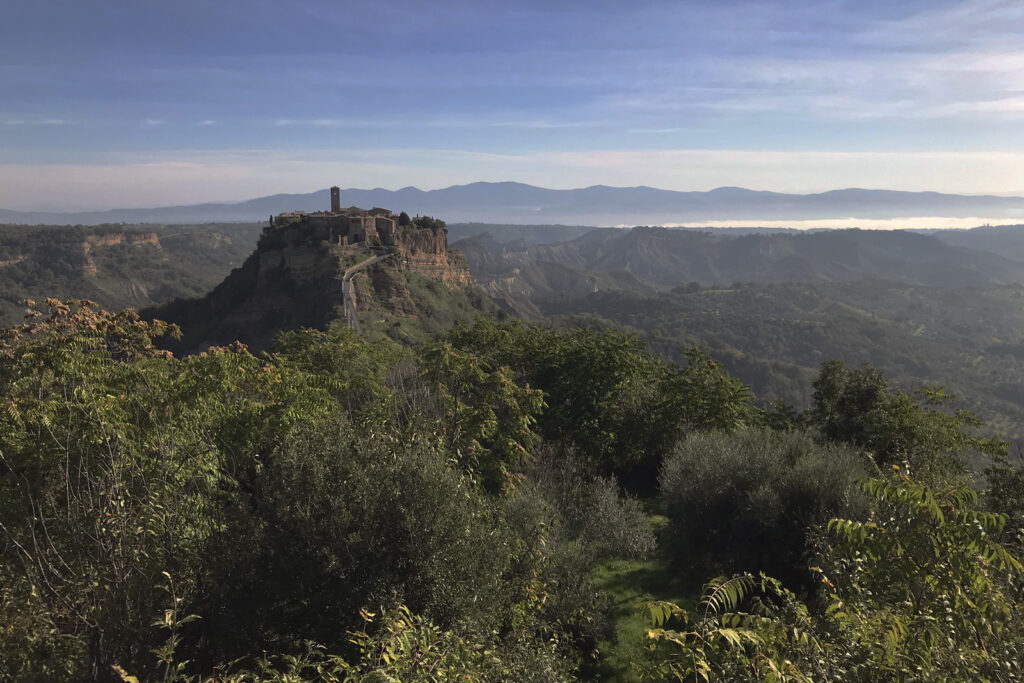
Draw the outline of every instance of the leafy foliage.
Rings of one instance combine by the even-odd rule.
[[[851,448],[819,444],[803,432],[778,433],[762,428],[750,428],[732,433],[697,433],[680,442],[664,464],[659,479],[668,521],[666,549],[677,565],[692,574],[705,575],[712,572],[764,571],[798,585],[809,581],[804,562],[807,530],[839,514],[858,516],[866,511],[855,481],[867,473],[866,459]]]
[[[466,469],[480,472],[486,482],[499,482],[506,467],[523,464],[539,439],[533,428],[544,405],[543,391],[516,384],[509,369],[503,365],[493,369],[477,356],[453,348],[449,343],[442,342],[424,349],[422,356],[425,377],[437,387],[442,404],[446,443]]]
[[[657,545],[646,515],[636,499],[621,497],[618,486],[614,479],[597,474],[593,466],[573,452],[564,452],[546,445],[539,449],[531,466],[527,470],[527,479],[523,486],[532,488],[555,509],[562,530],[568,538],[580,541],[599,558],[621,557],[641,559],[650,555]]]
[[[158,598],[153,589],[162,571],[193,555],[210,528],[208,491],[216,481],[214,455],[201,434],[174,430],[174,411],[155,409],[150,401],[157,394],[181,390],[166,374],[170,361],[152,347],[152,337],[169,330],[141,322],[131,312],[112,316],[97,312],[90,302],[47,301],[48,313],[5,332],[0,367],[4,409],[0,418],[0,532],[3,536],[5,560],[21,571],[15,589],[30,588],[30,602],[43,605],[56,628],[54,637],[76,636],[85,652],[79,674],[97,676],[109,666],[111,654],[130,660],[140,655],[134,648],[124,650],[106,643],[142,643]],[[115,362],[114,355],[135,359],[133,363]]]
[[[697,350],[688,352],[686,367],[672,366],[649,355],[637,338],[610,330],[578,329],[563,332],[515,322],[501,324],[479,317],[472,325],[456,328],[447,338],[455,348],[469,351],[497,366],[507,366],[532,386],[544,390],[547,407],[537,420],[537,430],[546,440],[576,447],[581,454],[593,460],[606,473],[627,477],[636,471],[649,472],[678,437],[688,429],[731,427],[743,422],[749,414],[748,394],[744,386],[723,372],[721,367]]]
[[[698,619],[674,605],[656,604],[650,609],[655,627],[648,636],[672,645],[662,656],[658,672],[707,680],[714,675],[751,680],[959,680],[1016,681],[1024,679],[1020,658],[1024,619],[1019,608],[1021,563],[993,539],[1004,527],[1006,515],[977,510],[975,492],[955,485],[936,491],[897,472],[889,477],[863,480],[862,487],[874,506],[868,521],[835,518],[827,524],[829,541],[821,547],[822,568],[816,567],[823,590],[820,611],[809,611],[775,581],[762,576],[761,591],[771,599],[768,605],[759,600],[753,613],[721,614],[735,608],[756,583],[749,575],[712,580],[700,603]],[[669,630],[659,628],[671,618],[678,618],[684,628]]]
[[[608,286],[581,299],[569,300],[559,290],[538,313],[565,324],[612,327],[637,333],[659,358],[676,359],[679,347],[699,345],[751,388],[760,401],[781,400],[802,410],[811,406],[810,385],[825,360],[836,358],[856,369],[868,364],[878,369],[893,386],[906,390],[927,384],[940,385],[993,427],[993,431],[1019,438],[1024,420],[1024,393],[1020,389],[1024,370],[1020,339],[1024,323],[1020,302],[1024,293],[1020,286],[954,289],[916,286],[880,281],[767,284],[733,283],[731,279],[718,279],[693,287],[682,285],[667,291],[610,292]]]
[[[668,524],[661,548],[677,565],[746,573],[710,582],[694,609],[679,593],[653,610],[651,676],[702,680],[1020,680],[1024,630],[1019,549],[1020,476],[1006,460],[996,459],[982,509],[946,455],[999,446],[972,436],[970,418],[906,397],[873,373],[828,366],[814,420],[826,436],[909,462],[920,482],[903,471],[853,487],[869,461],[851,445],[815,442],[792,411],[753,411],[745,388],[696,350],[680,368],[655,359],[626,334],[479,322],[413,354],[342,331],[300,329],[280,335],[271,351],[256,356],[240,343],[179,359],[156,347],[157,337],[177,333],[173,326],[100,311],[92,302],[49,300],[24,324],[2,332],[0,351],[0,677],[18,680],[395,680],[560,681],[594,672],[615,629],[608,619],[613,596],[598,592],[594,576],[618,562],[642,571],[667,566],[653,541],[659,501],[624,498],[614,474],[639,475],[665,458],[661,479]],[[759,570],[771,570],[808,595],[803,602]],[[816,596],[810,592],[803,557],[813,553]]]
[[[944,477],[961,470],[966,457],[975,454],[1004,455],[1007,445],[1000,439],[975,436],[971,430],[983,424],[973,413],[961,409],[951,413],[944,410],[953,398],[937,387],[923,387],[913,396],[889,387],[887,381],[875,369],[851,370],[837,359],[823,363],[819,377],[814,383],[813,407],[810,412],[811,420],[827,439],[848,443],[865,449],[873,455],[880,466],[907,463],[919,476]]]
[[[412,219],[412,224],[419,229],[438,229],[445,228],[446,224],[444,220],[428,216],[417,216]]]
[[[236,476],[236,488],[222,509],[224,527],[210,542],[208,552],[223,559],[210,569],[208,604],[199,608],[202,629],[225,661],[252,651],[255,643],[271,651],[285,650],[289,643],[309,638],[337,651],[345,644],[337,639],[357,625],[358,609],[403,604],[448,628],[462,622],[486,631],[501,620],[510,588],[503,580],[510,554],[510,536],[468,479],[451,466],[444,454],[420,436],[407,440],[379,431],[373,437],[341,421],[303,426],[255,468]]]
[[[568,606],[579,600],[599,605],[584,566],[571,563],[541,524],[522,531],[510,522],[507,493],[478,486],[485,473],[499,471],[514,491],[516,478],[503,472],[526,464],[538,438],[531,429],[543,394],[512,382],[511,373],[444,345],[424,352],[421,369],[431,383],[401,380],[409,358],[388,345],[371,345],[345,331],[298,330],[280,336],[272,353],[255,356],[239,343],[179,360],[154,346],[154,336],[176,330],[161,323],[140,321],[134,313],[106,314],[90,303],[51,301],[33,321],[5,332],[0,357],[3,408],[0,412],[0,623],[0,667],[18,677],[110,680],[140,672],[173,679],[258,665],[263,647],[275,653],[263,661],[279,673],[320,657],[298,645],[310,639],[347,661],[359,660],[344,633],[359,628],[359,609],[396,611],[404,604],[447,643],[466,642],[493,671],[481,680],[520,678],[537,669],[560,681],[575,665],[574,640],[589,616]],[[611,521],[620,509],[616,488],[602,487],[593,509]]]
[[[978,511],[975,491],[952,485],[935,491],[898,473],[889,478],[866,480],[862,486],[877,506],[870,520],[863,522],[837,518],[828,524],[834,543],[824,558],[822,581],[830,589],[826,616],[835,626],[837,664],[848,676],[862,680],[890,680],[913,673],[924,678],[942,677],[951,680],[1020,680],[1024,673],[1021,667],[1021,638],[1024,633],[1024,619],[1019,608],[1021,563],[995,540],[1007,521],[1005,514]]]
[[[813,680],[790,658],[802,658],[820,649],[820,644],[809,632],[810,618],[806,608],[776,580],[762,574],[759,580],[747,573],[731,577],[717,577],[707,584],[693,613],[671,603],[652,603],[648,607],[654,628],[648,630],[646,635],[652,642],[651,649],[661,649],[662,656],[657,666],[645,673],[652,678],[703,681],[732,680],[753,680],[775,682]],[[750,605],[748,611],[739,611],[744,602]]]

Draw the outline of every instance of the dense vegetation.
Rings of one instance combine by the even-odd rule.
[[[1023,680],[1024,471],[997,432],[1018,435],[1022,292],[1018,284],[956,289],[873,281],[718,285],[663,280],[680,264],[697,268],[698,256],[667,253],[664,245],[711,245],[714,268],[732,267],[728,234],[597,231],[560,246],[536,231],[476,256],[500,280],[507,310],[550,316],[546,325],[504,320],[480,292],[409,273],[379,291],[411,300],[418,318],[368,305],[365,339],[343,329],[261,328],[264,352],[237,343],[178,358],[167,352],[177,328],[80,301],[49,300],[0,340],[0,680],[296,680],[505,681],[622,680]],[[227,232],[204,228],[149,232],[114,226],[63,233],[12,233],[1,256],[13,297],[46,286],[92,293],[117,308],[219,278],[234,247]],[[836,279],[851,245],[864,238],[860,278],[889,244],[904,250],[910,280],[932,278],[935,260],[963,254],[936,241],[845,234],[815,242],[809,271],[805,243],[787,234],[764,250],[766,236],[742,241],[747,255],[765,252],[765,264]],[[531,243],[564,262],[532,260],[504,280],[501,270]],[[1008,259],[978,260],[1000,278],[1014,269]],[[973,282],[987,274],[963,261],[955,277]],[[313,289],[295,299],[295,310],[321,304]],[[989,253],[1017,235],[985,235]],[[961,405],[995,420],[988,426]]]
[[[284,332],[269,352],[254,355],[237,344],[178,359],[153,344],[174,327],[51,299],[26,323],[4,331],[0,373],[0,677],[16,680],[413,680],[553,681],[601,677],[706,680],[1022,680],[1021,551],[1024,481],[998,441],[976,437],[974,416],[949,410],[938,393],[904,394],[873,370],[823,364],[808,411],[754,408],[748,390],[700,351],[687,351],[677,365],[660,360],[623,332],[579,328],[563,331],[481,318],[413,351],[384,341],[369,343],[344,330]],[[663,567],[678,579],[630,607],[628,619],[649,619],[629,643],[605,580],[621,566]],[[987,452],[992,485],[967,465]]]
[[[254,247],[260,226],[249,224],[211,224],[186,226],[123,225],[81,226],[34,226],[0,225],[0,325],[10,325],[20,321],[24,310],[23,299],[41,300],[48,296],[89,298],[112,310],[142,306],[175,297],[200,296],[220,282],[232,268],[242,263]]]

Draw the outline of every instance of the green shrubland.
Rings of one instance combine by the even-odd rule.
[[[557,681],[582,679],[725,680],[1020,680],[1024,644],[1019,553],[1024,479],[998,441],[978,437],[976,417],[950,409],[939,389],[906,395],[875,372],[825,364],[809,411],[753,408],[748,390],[699,350],[681,350],[677,364],[657,359],[629,334],[582,328],[564,330],[481,319],[411,350],[383,340],[371,343],[345,330],[283,332],[269,351],[255,355],[239,343],[177,358],[156,345],[174,327],[101,311],[90,302],[47,300],[26,323],[3,331],[0,359],[0,680],[210,681]]]

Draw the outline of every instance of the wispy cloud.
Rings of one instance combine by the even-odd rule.
[[[56,126],[71,125],[73,121],[62,118],[51,118],[31,119],[14,118],[3,120],[4,125],[20,126],[25,125]]]
[[[914,157],[798,157],[795,150],[874,150],[923,148],[1024,150],[1024,73],[1024,3],[1019,0],[824,0],[803,3],[786,0],[656,0],[642,3],[564,2],[475,3],[439,0],[427,8],[395,0],[351,4],[317,0],[288,4],[226,0],[216,3],[140,3],[124,9],[114,0],[95,0],[96,7],[119,8],[117,31],[97,11],[70,10],[51,17],[42,3],[28,3],[18,15],[26,26],[46,24],[52,40],[45,44],[17,26],[0,50],[0,87],[10,108],[0,111],[0,126],[11,126],[4,142],[20,160],[94,162],[129,152],[151,157],[154,147],[188,149],[226,137],[240,147],[281,149],[285,166],[314,147],[373,147],[359,169],[376,184],[404,185],[442,177],[457,180],[529,178],[550,185],[563,182],[701,186],[705,177],[672,166],[691,162],[716,183],[795,189],[869,182],[999,191],[1021,173],[1015,164],[960,157],[957,163]],[[276,167],[259,152],[244,162],[267,167],[248,176],[239,160],[214,163],[227,176],[207,178],[210,190],[234,195],[231,177],[271,178]],[[646,152],[629,147],[735,147],[746,157],[701,156],[692,150]],[[312,184],[314,171],[291,168],[278,181],[293,177]],[[144,29],[174,19],[181,31],[155,32]],[[791,151],[785,162],[754,147]],[[329,159],[318,159],[314,168],[340,173]],[[893,165],[903,176],[884,168],[876,175],[867,170],[870,164]],[[271,26],[277,35],[303,39],[265,41]],[[59,122],[77,124],[65,131],[42,128]],[[124,135],[125,127],[146,130],[148,135]],[[411,154],[410,160],[392,157],[394,148]],[[205,175],[206,161],[187,172]],[[539,155],[570,153],[585,156],[550,158]],[[552,172],[529,166],[549,162]]]
[[[335,128],[431,129],[504,128],[530,130],[548,130],[595,127],[607,125],[607,121],[589,120],[510,120],[481,117],[468,118],[460,116],[450,116],[445,118],[361,119],[340,119],[334,118],[302,119],[280,118],[273,121],[272,125],[276,127],[310,127]]]
[[[284,118],[274,120],[273,125],[278,127],[299,126],[309,126],[325,128],[354,127],[360,127],[370,125],[374,125],[374,122],[358,122],[335,118],[298,119]]]
[[[669,134],[685,132],[691,129],[676,127],[667,127],[665,128],[631,128],[627,130],[627,132],[637,134]]]

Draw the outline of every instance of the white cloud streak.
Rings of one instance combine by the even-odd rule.
[[[75,122],[67,119],[61,118],[24,119],[20,118],[7,119],[2,121],[3,125],[18,126],[30,126],[34,125],[43,126],[59,126],[70,125]]]

